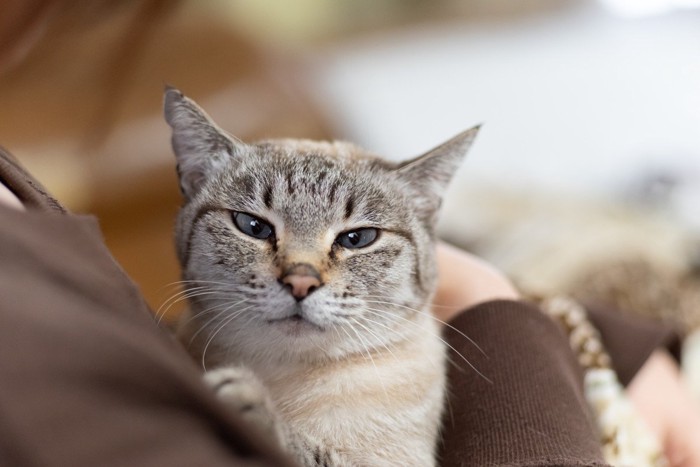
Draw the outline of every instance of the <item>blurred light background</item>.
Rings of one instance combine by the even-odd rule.
[[[166,285],[179,279],[171,241],[172,222],[180,202],[167,129],[160,114],[163,83],[175,85],[202,104],[223,127],[245,140],[267,137],[344,138],[395,160],[420,154],[458,132],[481,122],[486,124],[450,191],[439,233],[445,238],[485,256],[510,273],[525,289],[545,293],[580,289],[693,327],[700,326],[698,271],[700,218],[700,0],[268,0],[16,1],[5,2],[0,39],[0,143],[9,149],[74,210],[94,212],[100,217],[108,244],[156,309],[175,290]],[[608,274],[619,282],[614,290],[591,279]]]

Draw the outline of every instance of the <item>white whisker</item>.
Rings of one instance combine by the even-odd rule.
[[[160,324],[162,320],[171,308],[173,306],[177,303],[184,300],[188,300],[197,296],[210,295],[221,293],[221,291],[211,290],[207,287],[198,287],[192,289],[184,290],[172,296],[161,305],[155,315],[158,324]]]
[[[476,368],[467,358],[440,336],[436,334],[430,334],[432,335],[441,341],[449,348],[453,351],[473,370],[485,380],[493,385],[493,382]],[[381,316],[385,318],[398,318],[403,320],[415,326],[419,327],[418,324],[403,317],[396,315],[390,315],[383,311],[384,310],[380,310],[369,308],[365,308],[365,311]]]
[[[197,336],[204,330],[209,328],[211,323],[215,322],[219,317],[227,313],[235,307],[248,301],[245,298],[234,303],[224,303],[216,305],[201,311],[190,317],[190,320],[200,317],[205,314],[212,312],[212,311],[219,310],[216,314],[205,323],[201,325],[197,331],[192,335],[188,343],[188,348],[192,344]],[[245,309],[251,308],[249,307]]]
[[[464,308],[462,304],[454,303],[456,304],[439,305],[431,303],[430,306],[432,308],[442,308],[449,309],[460,308]],[[426,301],[417,299],[411,300],[402,299],[402,302],[407,303],[418,306],[423,306]],[[372,298],[376,298],[386,300],[387,297],[384,295],[361,295],[362,299]]]
[[[475,341],[460,330],[446,322],[436,317],[428,311],[424,311],[417,309],[412,308],[401,304],[384,301],[368,300],[364,300],[368,303],[381,304],[386,304],[399,307],[410,310],[414,312],[420,313],[425,315],[456,332],[469,341],[478,350],[486,357],[488,358],[488,356],[483,350]]]
[[[252,305],[239,310],[231,314],[227,319],[226,318],[223,322],[209,337],[205,344],[202,354],[201,360],[202,366],[205,371],[207,370],[205,360],[206,362],[206,353],[210,345],[218,333],[228,324],[244,311],[254,307]]]
[[[387,391],[383,379],[375,362],[370,352],[370,348],[357,330],[351,327],[351,329],[359,340],[362,345],[365,349],[366,354],[373,367],[378,380],[381,385],[386,398],[389,400],[388,392]],[[348,333],[348,337],[352,340],[352,338]]]
[[[366,326],[362,324],[359,320],[355,318],[351,318],[354,323],[362,328],[371,335],[378,341],[379,341],[384,348],[393,356],[395,360],[400,361],[400,360],[393,352],[388,346],[379,336]],[[371,320],[367,320],[374,324],[380,324],[382,323],[377,323]]]

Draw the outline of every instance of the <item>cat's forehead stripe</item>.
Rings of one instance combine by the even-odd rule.
[[[339,181],[336,180],[331,186],[330,188],[329,197],[329,201],[331,204],[335,203],[336,194],[337,188],[338,190]]]
[[[350,195],[346,202],[345,209],[345,220],[346,220],[350,219],[354,211],[355,202],[353,197],[354,196]]]
[[[272,185],[268,182],[265,187],[265,189],[263,199],[265,206],[269,209],[273,208],[272,207],[272,196],[273,198],[272,189]]]
[[[293,195],[295,192],[294,186],[292,178],[292,174],[293,173],[289,172],[286,175],[286,177],[287,191],[289,195]]]

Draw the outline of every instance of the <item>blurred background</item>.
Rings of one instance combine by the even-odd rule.
[[[484,256],[509,273],[526,291],[538,294],[569,292],[672,321],[689,331],[700,326],[700,10],[700,0],[233,0],[96,0],[89,2],[7,0],[0,2],[0,141],[73,210],[98,214],[109,246],[156,310],[174,293],[179,275],[172,244],[172,225],[180,200],[167,127],[160,114],[163,84],[172,84],[200,103],[225,129],[245,140],[273,137],[346,139],[395,160],[416,156],[470,126],[486,124],[451,188],[440,227],[441,237]],[[176,316],[180,304],[168,309],[168,316]]]

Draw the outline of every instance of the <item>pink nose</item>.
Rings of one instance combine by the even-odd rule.
[[[291,293],[297,301],[301,301],[317,288],[321,286],[320,275],[316,269],[309,265],[305,264],[298,264],[288,269],[285,273],[281,280],[284,285],[289,286]]]

